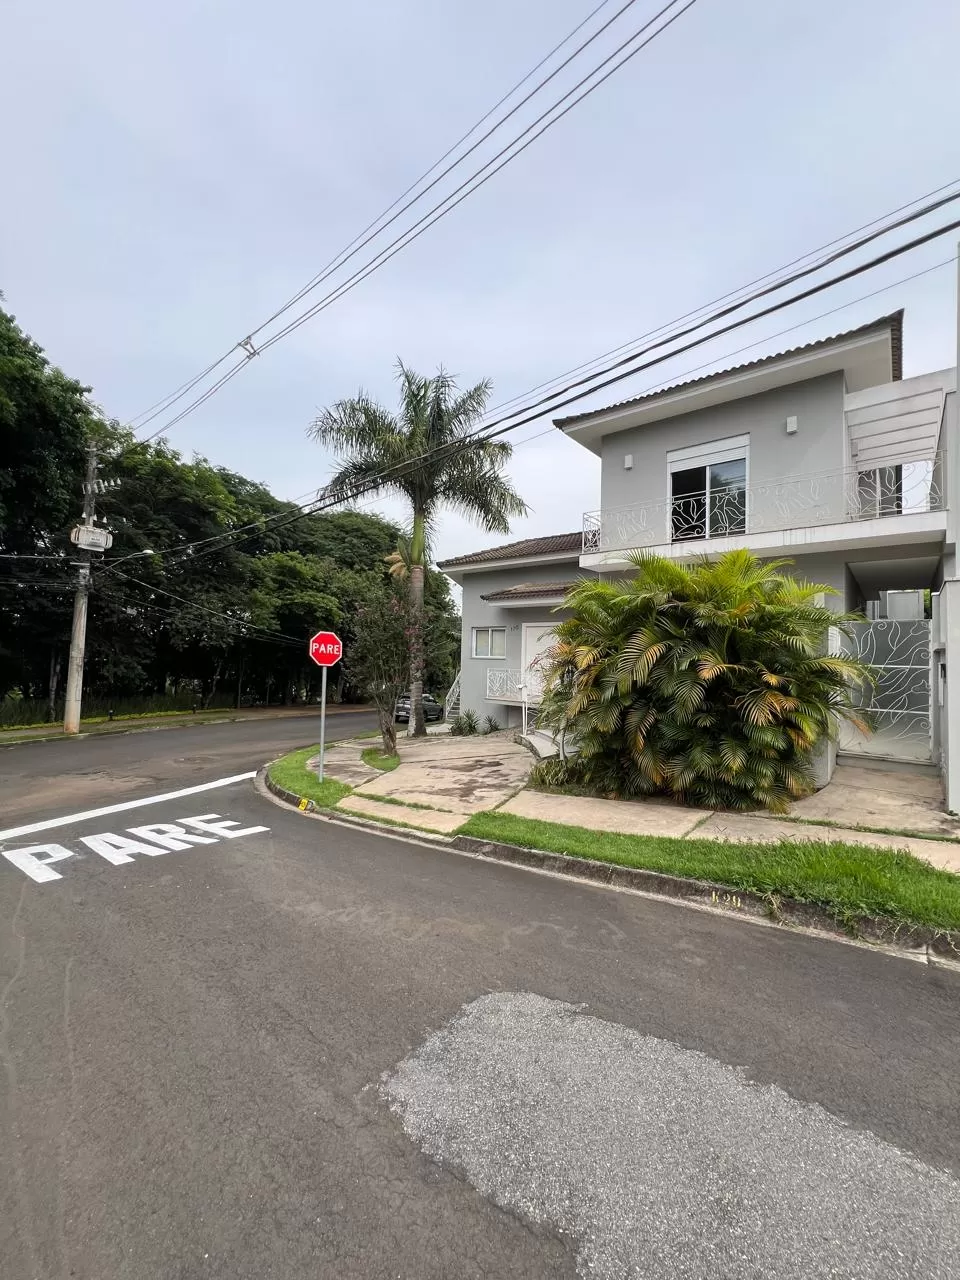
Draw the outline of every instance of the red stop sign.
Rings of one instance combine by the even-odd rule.
[[[342,643],[340,639],[335,633],[328,631],[320,631],[310,638],[309,645],[309,655],[313,661],[322,667],[330,667],[339,662],[342,656]]]

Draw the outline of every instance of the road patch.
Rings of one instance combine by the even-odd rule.
[[[573,1005],[522,992],[502,992],[475,999],[383,1080],[381,1093],[424,1154],[459,1172],[494,1203],[577,1243],[579,1275],[605,1280],[626,1276],[669,1276],[673,1280],[728,1279],[827,1280],[838,1275],[858,1280],[954,1280],[960,1273],[960,1183],[874,1136],[851,1128],[816,1104],[798,1101],[776,1086],[753,1083],[744,1072],[706,1055],[585,1013]]]

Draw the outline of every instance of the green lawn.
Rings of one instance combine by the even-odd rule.
[[[319,751],[316,745],[290,753],[269,766],[268,772],[271,779],[286,790],[313,801],[318,807],[331,808],[352,791],[350,786],[330,778],[320,783],[313,771],[306,768],[306,762]]]
[[[363,750],[361,754],[362,761],[370,767],[383,771],[393,771],[401,764],[399,755],[385,755],[380,747],[371,747]]]
[[[775,844],[735,844],[693,838],[681,839],[614,834],[523,818],[494,811],[473,815],[460,830],[459,834],[718,883],[764,895],[779,895],[821,905],[842,921],[856,914],[880,916],[903,922],[949,929],[960,929],[960,876],[938,869],[905,852],[813,840],[785,840]]]

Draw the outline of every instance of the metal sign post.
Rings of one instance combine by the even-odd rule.
[[[324,778],[325,734],[325,724],[327,689],[327,673],[328,669],[325,665],[322,669],[321,702],[320,739],[319,766],[317,772],[318,781],[322,783]]]
[[[318,782],[324,782],[325,729],[327,689],[327,669],[340,661],[343,652],[342,643],[336,633],[320,631],[311,637],[308,648],[309,657],[322,668],[320,741],[319,762],[317,772]]]

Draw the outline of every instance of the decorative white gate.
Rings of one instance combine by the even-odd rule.
[[[839,749],[844,752],[903,761],[928,762],[932,757],[932,721],[930,664],[931,648],[931,623],[926,620],[878,620],[853,624],[850,636],[842,639],[843,650],[873,667],[876,685],[865,682],[858,689],[860,703],[869,714],[875,730],[866,736],[850,725],[843,725],[840,730]]]

